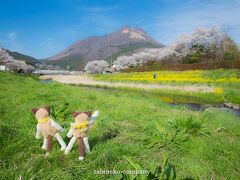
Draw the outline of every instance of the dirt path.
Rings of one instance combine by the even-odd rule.
[[[51,80],[66,84],[74,84],[79,85],[94,86],[99,85],[97,86],[117,87],[126,87],[142,89],[147,90],[159,89],[164,90],[175,90],[193,92],[213,92],[214,88],[206,86],[186,85],[177,86],[169,85],[150,84],[132,83],[113,83],[101,81],[97,81],[85,75],[44,75],[39,78],[43,80],[49,79],[53,79]]]

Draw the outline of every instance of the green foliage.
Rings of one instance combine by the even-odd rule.
[[[227,78],[237,77],[235,78],[240,78],[240,70],[231,70],[217,69],[219,70],[203,71],[203,77],[206,78],[215,80],[217,79],[226,78],[229,79]]]
[[[169,147],[177,147],[181,146],[184,142],[188,141],[191,137],[198,136],[204,136],[209,135],[209,131],[206,127],[204,123],[207,120],[201,120],[198,118],[191,115],[192,116],[180,116],[173,120],[169,120],[169,121],[166,127],[161,125],[162,124],[156,123],[154,127],[154,131],[153,135],[145,140],[147,145],[148,145],[148,148],[152,148],[154,147],[160,149],[158,148]]]
[[[57,119],[63,121],[68,119],[70,115],[70,112],[68,108],[69,107],[69,103],[66,102],[62,104],[61,107],[57,107],[53,105],[51,107],[51,116],[55,119]]]
[[[182,133],[191,135],[196,136],[200,136],[209,134],[209,133],[204,123],[204,121],[200,120],[196,117],[192,116],[188,116],[186,117],[179,117],[174,120],[169,122],[170,127],[176,130],[176,133],[182,132]]]
[[[5,123],[1,122],[0,127],[0,145],[1,147],[5,144],[16,135],[16,128],[8,125],[9,124],[3,124]]]
[[[184,57],[182,62],[186,64],[197,63],[198,63],[204,58],[202,57],[206,57],[208,60],[213,59],[215,58],[216,46],[217,45],[213,44],[212,45],[208,47],[204,47],[203,45],[194,45],[190,48],[190,52]]]
[[[236,104],[240,105],[240,101],[239,90],[238,88],[228,88],[225,92],[224,98],[233,103]]]
[[[176,179],[176,173],[174,168],[169,161],[169,160],[166,154],[164,152],[163,157],[163,162],[161,168],[159,179],[160,180],[171,180]]]
[[[224,52],[223,57],[224,60],[227,61],[240,60],[240,51],[237,46],[233,45],[235,46],[232,46]]]
[[[189,53],[184,57],[182,62],[185,64],[197,63],[200,62],[201,54],[198,52],[191,52]]]
[[[167,153],[163,153],[162,164],[159,164],[159,165],[154,161],[151,162],[149,167],[145,169],[147,169],[149,173],[147,175],[139,174],[134,175],[124,174],[122,175],[122,179],[139,180],[157,179],[162,180],[171,180],[176,179],[176,173],[174,168],[170,162],[169,163],[169,159],[166,154]],[[134,169],[135,170],[146,170],[139,164],[134,162],[131,157],[124,156],[124,157]]]
[[[231,52],[227,51],[224,52],[224,58],[223,56],[224,60],[230,61],[228,60],[233,60],[234,58],[233,54]]]

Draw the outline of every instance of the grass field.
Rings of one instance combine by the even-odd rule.
[[[192,111],[183,106],[173,107],[157,98],[146,93],[120,90],[103,90],[72,86],[55,83],[40,83],[37,78],[0,72],[0,167],[0,179],[122,179],[135,179],[134,175],[125,175],[95,174],[93,170],[132,170],[137,169],[147,170],[151,172],[148,176],[137,176],[136,179],[166,179],[169,171],[172,167],[171,172],[175,171],[177,179],[191,178],[196,179],[239,179],[240,173],[240,118],[230,112],[210,107],[207,111]],[[29,110],[34,107],[38,107],[44,105],[52,105],[56,111],[64,108],[65,113],[56,114],[57,120],[66,130],[62,134],[66,142],[70,140],[65,137],[70,124],[73,120],[69,114],[75,110],[100,110],[100,115],[96,120],[96,125],[90,130],[89,140],[92,151],[82,163],[77,160],[78,154],[76,145],[67,157],[61,152],[58,144],[54,141],[53,152],[46,158],[41,148],[42,141],[36,140],[35,135],[36,120]],[[234,85],[236,89],[240,86]],[[235,93],[232,97],[237,97]]]

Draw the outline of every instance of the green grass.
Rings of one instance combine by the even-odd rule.
[[[137,92],[139,96],[146,96],[150,98],[156,98],[168,103],[175,103],[177,104],[182,103],[180,104],[186,103],[190,103],[202,105],[207,104],[215,105],[219,105],[225,102],[234,102],[238,100],[238,96],[237,92],[230,94],[228,98],[224,98],[224,94],[209,93],[201,92],[191,92],[185,91],[171,90],[157,89],[149,90],[139,89],[132,87],[110,87],[106,85],[82,85],[70,84],[74,86],[84,87],[87,89],[95,89],[99,91],[106,90],[104,91],[108,91],[127,92]]]
[[[122,177],[130,179],[132,177],[125,175],[95,175],[93,170],[128,170],[141,168],[152,172],[151,177],[167,177],[160,173],[153,174],[160,163],[164,173],[170,167],[175,168],[176,179],[190,178],[199,179],[238,179],[240,175],[240,143],[239,139],[240,133],[240,118],[229,112],[211,108],[207,111],[199,112],[188,110],[184,106],[172,107],[168,105],[155,96],[151,96],[140,92],[129,91],[88,89],[81,87],[63,85],[58,83],[49,83],[45,84],[32,77],[18,75],[0,72],[0,179],[41,179],[118,179]],[[58,144],[54,141],[53,150],[49,157],[44,157],[44,153],[41,149],[42,141],[36,140],[35,135],[36,120],[30,111],[32,107],[37,107],[45,105],[52,105],[55,109],[60,109],[69,102],[66,112],[70,113],[75,110],[84,110],[91,109],[100,111],[100,115],[96,120],[96,125],[89,131],[89,140],[92,151],[82,163],[77,160],[78,153],[76,144],[67,158],[61,151]],[[70,124],[73,120],[70,116],[60,116],[57,120],[66,130],[62,134],[66,142],[70,140],[65,137]],[[141,177],[146,179],[146,175]]]

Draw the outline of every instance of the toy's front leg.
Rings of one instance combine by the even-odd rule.
[[[47,146],[48,142],[46,141],[48,140],[45,136],[44,139],[42,147],[43,150],[47,150]]]
[[[67,155],[71,150],[77,138],[76,138],[73,136],[70,141],[66,149],[65,150],[65,154]]]
[[[80,138],[77,138],[78,143],[79,155],[80,155],[78,159],[81,160],[85,159],[84,158],[85,151],[84,148],[84,143],[83,138],[79,137]]]
[[[85,147],[85,149],[86,153],[90,153],[90,148],[88,140],[88,137],[84,137],[83,139]]]
[[[57,134],[56,132],[55,137],[61,146],[61,151],[64,151],[66,149],[66,145],[61,136],[58,132]]]
[[[37,123],[36,131],[37,129],[36,133],[36,137],[35,135],[36,139],[40,139],[41,138],[41,134],[39,129],[39,125]]]

